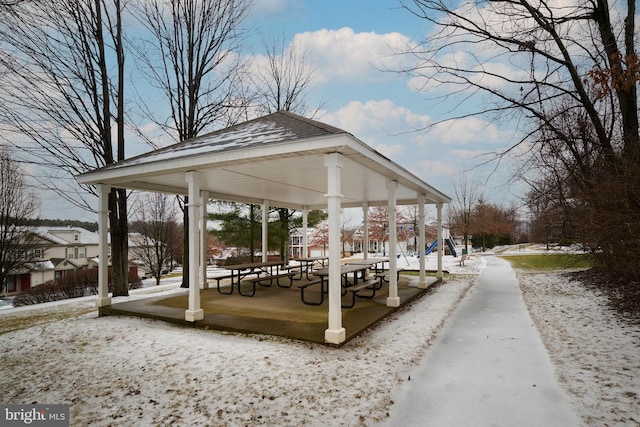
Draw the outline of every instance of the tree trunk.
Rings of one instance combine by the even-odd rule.
[[[128,230],[126,200],[126,190],[122,189],[112,189],[109,199],[110,216],[109,214],[111,245],[111,264],[112,272],[111,276],[113,296],[128,296]]]
[[[183,238],[183,252],[182,273],[183,275],[181,287],[184,288],[189,288],[189,232],[189,216],[188,205],[189,201],[187,196],[184,197],[183,212],[183,225],[184,229]]]

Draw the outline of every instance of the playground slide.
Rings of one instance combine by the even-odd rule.
[[[451,240],[449,239],[445,239],[445,243],[446,243],[450,250],[452,255],[455,257],[457,257],[457,253]]]
[[[433,242],[425,251],[425,256],[428,255],[432,252],[437,248],[438,243],[437,239],[433,241]],[[449,239],[445,239],[445,242],[449,248],[451,252],[451,254],[455,257],[457,257],[457,253],[453,244],[451,240]]]
[[[425,252],[425,256],[430,254],[431,252],[437,248],[437,240],[438,239],[434,240],[432,244],[427,248]]]

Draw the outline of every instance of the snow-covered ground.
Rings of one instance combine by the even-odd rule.
[[[463,297],[486,262],[482,256],[475,255],[460,266],[457,258],[445,257],[444,268],[455,274],[430,294],[383,321],[373,329],[339,349],[265,336],[250,336],[191,329],[144,319],[96,316],[92,298],[3,311],[0,316],[0,403],[70,403],[72,426],[185,425],[371,425],[385,421],[393,390],[407,379],[451,311]],[[575,409],[589,425],[631,425],[640,423],[637,413],[640,407],[640,328],[617,323],[614,313],[606,308],[605,299],[552,272],[541,275],[519,274],[527,304],[556,366],[558,379],[571,396]],[[160,289],[144,288],[132,293],[132,298],[141,298]],[[163,292],[175,292],[176,283],[160,287]],[[427,268],[432,270],[436,255],[428,256]]]

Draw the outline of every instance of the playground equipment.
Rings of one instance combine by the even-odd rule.
[[[437,244],[438,242],[436,238],[431,244],[425,251],[425,256],[430,254],[434,250],[437,248]]]
[[[417,238],[416,231],[413,224],[409,223],[400,223],[398,229],[398,238],[397,247],[400,253],[396,255],[399,260],[403,256],[405,260],[408,264],[409,262],[407,259],[407,250],[408,242],[412,240],[415,242]],[[457,258],[457,252],[453,243],[449,237],[445,237],[444,241],[453,256]],[[438,240],[436,239],[425,249],[425,257],[438,248]],[[449,231],[445,229],[445,236],[450,236]],[[416,251],[411,254],[415,253],[419,258],[420,253]]]
[[[457,257],[457,253],[454,246],[452,241],[448,238],[447,238],[443,240],[447,245],[451,253],[454,257]],[[438,241],[436,238],[431,244],[425,251],[425,256],[428,255],[436,249],[438,245]]]
[[[452,239],[445,239],[445,242],[449,248],[451,253],[454,257],[457,257],[457,253],[454,246],[452,241],[450,240]]]

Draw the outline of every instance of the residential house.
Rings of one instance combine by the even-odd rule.
[[[9,276],[7,287],[7,294],[15,294],[49,281],[54,280],[76,271],[91,268],[97,268],[99,262],[98,257],[98,232],[93,232],[80,227],[66,226],[42,226],[34,228],[33,232],[37,237],[37,242],[34,246],[33,253],[33,262],[28,270],[21,271]],[[136,246],[135,240],[130,236],[129,241],[130,251]],[[136,264],[130,259],[130,271],[137,271]],[[110,246],[108,251],[110,255]]]

